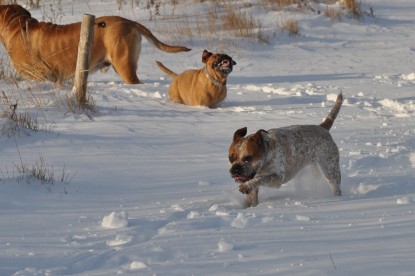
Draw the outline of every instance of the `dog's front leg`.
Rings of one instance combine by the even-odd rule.
[[[273,174],[271,175],[255,176],[254,178],[244,183],[239,186],[239,191],[244,194],[248,194],[255,189],[256,189],[260,186],[266,186],[278,188],[284,183],[282,181],[283,177],[277,174]]]
[[[246,201],[247,207],[253,207],[257,206],[259,201],[258,202],[258,197],[259,187],[258,187],[254,189],[247,194],[246,195]]]
[[[259,182],[261,178],[257,177],[254,178],[250,180],[245,182],[239,186],[239,191],[244,194],[248,194],[255,189],[256,189],[260,186]]]

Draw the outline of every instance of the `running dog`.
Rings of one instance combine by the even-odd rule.
[[[279,128],[271,129],[267,131],[263,130],[259,130],[254,134],[249,135],[245,137],[247,133],[247,127],[239,129],[234,133],[232,142],[229,149],[230,173],[233,179],[240,184],[239,189],[241,193],[246,194],[246,202],[249,207],[258,205],[258,194],[260,186],[265,186],[278,188],[283,184],[290,180],[303,168],[308,165],[318,166],[328,182],[331,189],[336,196],[340,196],[341,192],[340,188],[341,176],[339,161],[339,151],[329,132],[340,109],[343,101],[343,97],[341,93],[337,97],[335,104],[323,122],[319,125],[296,125]]]

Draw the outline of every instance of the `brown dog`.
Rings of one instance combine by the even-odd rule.
[[[232,72],[233,66],[237,64],[230,56],[223,54],[213,54],[204,49],[202,56],[202,62],[206,64],[204,68],[197,70],[188,70],[178,75],[167,68],[161,63],[157,61],[159,68],[168,75],[173,78],[169,88],[169,99],[174,102],[180,103],[193,106],[206,106],[212,108],[216,106],[226,98],[227,92],[226,83],[228,75]]]
[[[232,177],[237,182],[242,184],[238,187],[241,193],[246,194],[246,202],[248,206],[256,206],[258,203],[258,198],[259,186],[279,187],[290,180],[303,168],[308,165],[312,165],[316,168],[319,167],[326,178],[333,193],[337,196],[341,195],[340,185],[341,179],[341,175],[339,163],[339,151],[329,132],[329,131],[341,107],[343,99],[342,94],[339,94],[335,104],[324,121],[319,125],[297,125],[273,129],[266,131],[261,129],[254,134],[246,136],[247,128],[241,128],[234,133],[233,141],[229,149],[229,160],[231,165],[230,172]]]
[[[76,67],[81,22],[65,25],[59,25],[36,21],[27,10],[18,5],[0,5],[0,40],[8,51],[13,64],[18,73],[29,78],[42,81],[47,80],[61,83],[65,79],[73,78]],[[141,48],[141,36],[145,36],[154,46],[163,51],[172,53],[174,52],[189,51],[190,49],[180,46],[170,46],[161,42],[144,26],[136,22],[117,16],[96,17],[94,31],[94,37],[90,61],[90,71],[93,72],[99,69],[104,70],[112,66],[125,83],[132,84],[137,84],[141,83],[136,74],[138,60]]]

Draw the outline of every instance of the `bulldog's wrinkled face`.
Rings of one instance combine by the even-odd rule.
[[[231,177],[236,181],[234,182],[243,183],[254,178],[258,171],[262,167],[263,161],[264,151],[264,143],[263,138],[261,132],[264,130],[260,130],[256,133],[245,137],[247,131],[247,127],[239,129],[235,132],[232,143],[229,149],[229,161],[231,166],[230,171]]]
[[[223,75],[228,75],[232,72],[233,68],[233,66],[237,64],[236,63],[231,57],[225,54],[211,54],[213,53],[207,51],[205,49],[202,55],[202,62],[204,62],[205,63],[215,71],[219,72]]]

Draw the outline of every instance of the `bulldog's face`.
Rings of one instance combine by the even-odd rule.
[[[255,177],[258,171],[262,167],[263,161],[263,157],[265,152],[264,147],[264,143],[262,135],[263,130],[260,130],[254,134],[245,137],[247,131],[247,127],[239,129],[235,132],[232,143],[229,149],[229,161],[231,166],[230,171],[232,177],[236,181],[234,182],[243,183]]]
[[[215,71],[220,73],[225,76],[229,75],[232,71],[233,67],[236,63],[231,57],[225,54],[214,54],[205,50],[204,49],[202,56],[202,62],[205,63],[211,68]]]

